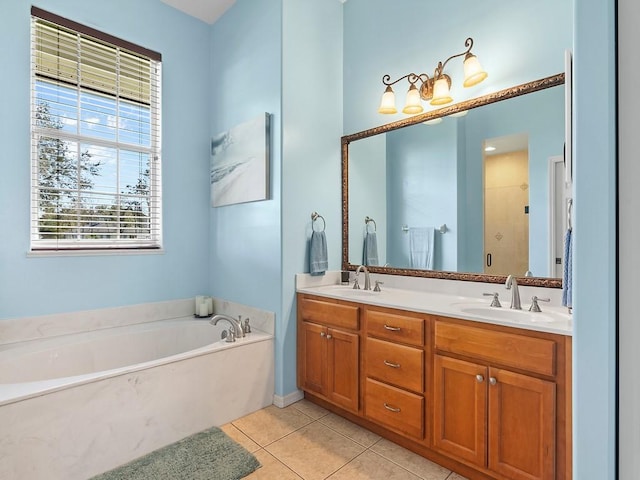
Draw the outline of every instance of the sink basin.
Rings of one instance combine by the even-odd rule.
[[[566,320],[563,315],[553,313],[537,312],[531,312],[527,310],[521,310],[507,309],[485,306],[477,306],[468,306],[460,307],[460,311],[464,313],[485,317],[505,320],[517,322],[542,323],[549,323]]]

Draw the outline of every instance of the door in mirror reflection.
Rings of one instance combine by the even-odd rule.
[[[529,268],[529,157],[527,145],[527,135],[523,134],[485,140],[483,147],[484,177],[484,248],[485,260],[484,273],[495,275],[505,275],[514,274],[522,277]]]

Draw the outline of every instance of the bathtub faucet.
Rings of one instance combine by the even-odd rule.
[[[225,320],[230,323],[233,329],[236,338],[240,338],[245,336],[243,328],[241,322],[230,316],[223,314],[215,314],[210,318],[210,323],[215,326],[221,320]]]

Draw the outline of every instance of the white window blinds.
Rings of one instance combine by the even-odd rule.
[[[160,55],[35,8],[32,12],[31,64],[32,72],[32,121],[31,250],[80,250],[161,248],[160,83]]]

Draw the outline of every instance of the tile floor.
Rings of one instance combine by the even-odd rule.
[[[225,432],[257,457],[263,466],[246,478],[250,480],[326,480],[353,480],[467,480],[461,476],[352,423],[306,400],[302,400],[284,409],[270,406],[221,427]]]

